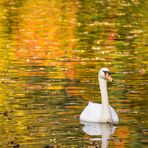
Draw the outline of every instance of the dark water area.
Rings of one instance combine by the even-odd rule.
[[[32,148],[56,147],[63,148],[94,148],[98,147],[105,148],[146,148],[148,144],[147,136],[148,134],[147,112],[148,80],[148,69],[147,65],[148,53],[147,39],[148,31],[148,2],[144,0],[123,0],[119,1],[111,0],[73,0],[71,1],[65,0],[2,0],[0,2],[0,147],[5,148],[11,147]],[[108,83],[109,97],[110,103],[118,113],[120,120],[119,125],[115,126],[94,124],[80,123],[79,116],[82,111],[89,101],[100,103],[101,100],[99,87],[97,78],[98,72],[101,67],[107,67],[113,72],[112,76],[115,81],[114,83]],[[94,129],[101,132],[101,134],[89,132]]]

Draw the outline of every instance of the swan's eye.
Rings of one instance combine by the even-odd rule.
[[[104,71],[105,77],[106,79],[112,82],[113,80],[111,76],[111,73],[108,71]]]
[[[110,75],[112,74],[108,71],[103,71],[105,74],[106,77],[106,74]]]

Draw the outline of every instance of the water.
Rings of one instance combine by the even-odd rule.
[[[77,0],[73,1],[59,0],[56,1],[52,0],[35,1],[31,0],[11,0],[9,1],[1,0],[0,5],[0,88],[0,147],[10,147],[19,146],[23,148],[42,148],[46,146],[55,147],[69,147],[74,148],[89,147],[106,147],[102,144],[106,144],[110,148],[145,148],[148,142],[146,138],[147,134],[147,92],[148,88],[147,61],[148,56],[147,43],[147,23],[148,17],[147,13],[148,5],[147,1],[139,0],[116,1],[112,0],[104,1],[91,0],[83,1]],[[89,101],[100,102],[100,95],[97,77],[98,70],[102,67],[107,67],[113,72],[113,76],[115,83],[108,83],[110,103],[118,113],[120,120],[120,125],[111,127],[103,125],[84,125],[80,123],[79,118],[80,113]],[[84,130],[92,131],[95,126],[98,133],[102,129],[102,139],[105,135],[109,140],[103,141],[100,136],[88,133]]]

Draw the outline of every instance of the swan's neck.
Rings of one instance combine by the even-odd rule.
[[[101,122],[110,122],[111,124],[112,120],[112,119],[110,111],[109,101],[108,96],[107,85],[107,81],[105,79],[99,78],[100,88],[101,95],[102,107]]]
[[[107,81],[105,79],[99,78],[100,85],[101,99],[102,99],[101,102],[102,100],[102,105],[106,107],[107,106],[109,106],[108,94],[107,87]]]

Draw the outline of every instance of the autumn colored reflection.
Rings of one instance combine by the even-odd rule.
[[[76,21],[75,14],[77,10],[76,4],[75,3],[77,2],[70,2],[68,6],[65,5],[67,4],[60,4],[57,2],[51,1],[50,3],[48,2],[32,1],[25,4],[23,8],[20,9],[21,21],[18,26],[18,30],[16,33],[16,48],[15,46],[16,54],[17,59],[18,57],[19,63],[20,63],[24,64],[22,65],[49,66],[56,66],[61,65],[60,59],[63,60],[63,58],[70,58],[70,60],[73,60],[75,56],[75,53],[73,49],[75,44],[75,37],[74,33],[76,25]],[[71,13],[67,13],[67,9],[71,9]],[[29,12],[31,11],[32,13]],[[67,64],[70,65],[72,64]]]
[[[75,37],[76,22],[77,2],[71,2],[68,4],[64,3],[60,4],[57,2],[51,1],[50,3],[48,2],[32,1],[25,4],[23,8],[20,9],[21,22],[18,24],[18,28],[15,39],[16,39],[15,49],[16,57],[19,63],[19,65],[22,64],[22,66],[40,66],[39,70],[32,71],[26,71],[22,70],[20,73],[21,76],[40,76],[40,75],[48,77],[49,73],[45,70],[47,66],[48,67],[60,67],[56,69],[60,72],[60,76],[58,73],[53,78],[65,78],[72,79],[75,75],[75,70],[74,66],[77,62],[74,62],[76,57],[76,53],[74,49],[76,40]],[[70,8],[71,12],[67,12]],[[65,62],[66,58],[69,62]],[[31,11],[33,13],[28,13]],[[36,86],[39,87],[41,86]]]

